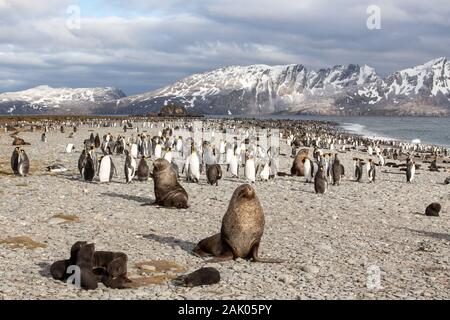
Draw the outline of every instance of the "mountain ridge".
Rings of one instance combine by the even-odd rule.
[[[17,111],[10,104],[24,101],[29,104],[18,111],[34,110],[38,113],[59,112],[69,109],[73,112],[84,112],[96,114],[145,114],[159,112],[162,106],[173,104],[183,106],[197,113],[210,114],[254,115],[261,114],[311,114],[334,115],[401,115],[450,116],[450,64],[446,57],[439,57],[423,64],[394,72],[382,78],[376,73],[375,69],[365,64],[360,65],[356,64],[338,65],[317,70],[308,70],[303,64],[295,64],[271,66],[262,64],[243,66],[230,66],[191,75],[164,87],[148,92],[127,97],[121,90],[109,87],[103,88],[84,88],[76,89],[41,86],[31,89],[42,93],[49,92],[38,100],[27,99],[27,90],[14,93],[0,94],[0,113],[10,114]],[[99,92],[96,97],[93,92]]]

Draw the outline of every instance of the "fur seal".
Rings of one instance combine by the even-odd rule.
[[[450,177],[448,177],[444,180],[444,184],[448,185],[449,183],[450,185]]]
[[[95,250],[95,246],[92,242],[92,244],[85,244],[78,250],[76,264],[80,269],[80,282],[81,288],[88,290],[93,289],[97,289],[98,285],[96,276],[93,272],[93,263]]]
[[[30,143],[25,142],[25,140],[21,138],[16,137],[15,136],[12,144],[13,146],[22,145],[30,145]]]
[[[193,250],[194,253],[201,257],[209,255],[217,257],[211,260],[212,262],[229,260],[238,258],[249,259],[256,262],[271,262],[276,263],[282,261],[261,259],[258,255],[259,246],[263,233],[265,221],[263,211],[255,191],[251,185],[247,184],[243,184],[235,190],[230,201],[227,211],[223,217],[221,231],[220,233],[207,238],[199,242]]]
[[[187,287],[191,287],[207,285],[211,285],[220,282],[220,274],[218,270],[212,267],[206,267],[197,270],[189,274],[181,276],[175,279],[174,278],[174,283],[180,285]]]
[[[438,203],[430,203],[432,204],[428,205],[425,211],[425,215],[428,216],[439,216],[439,213],[441,209],[441,205]]]
[[[171,164],[166,159],[159,158],[153,162],[153,171],[152,175],[154,183],[155,203],[156,204],[167,207],[188,208],[188,195],[184,188],[180,184],[177,179],[177,175],[173,169]]]
[[[79,241],[72,245],[70,253],[70,258],[65,260],[60,260],[53,263],[50,268],[50,272],[53,278],[57,280],[61,280],[63,281],[67,279],[69,275],[69,274],[66,273],[67,268],[71,265],[76,265],[77,257],[79,249],[83,246],[87,244],[87,242],[85,241]]]
[[[301,149],[297,154],[294,160],[293,164],[291,168],[291,175],[296,176],[303,176],[305,175],[304,164],[304,159],[307,158],[309,150],[307,149]]]
[[[218,164],[214,164],[210,165],[206,165],[206,170],[207,180],[209,184],[218,186],[218,179],[219,181],[222,177],[222,170],[220,165]]]

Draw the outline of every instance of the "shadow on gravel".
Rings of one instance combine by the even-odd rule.
[[[48,278],[52,278],[50,271],[50,268],[51,264],[45,262],[42,262],[35,264],[41,268],[41,270],[39,272],[40,275]]]
[[[146,204],[153,202],[153,200],[146,197],[142,197],[131,195],[125,194],[121,194],[112,192],[110,193],[102,193],[103,196],[106,196],[114,198],[119,198],[131,201],[134,201]]]
[[[450,234],[442,233],[431,232],[422,230],[417,230],[409,228],[403,228],[405,229],[412,232],[417,234],[420,235],[429,237],[441,240],[445,240],[450,241]]]
[[[182,240],[169,236],[162,236],[154,234],[149,234],[145,235],[142,235],[145,239],[152,240],[160,243],[166,245],[172,246],[172,247],[176,246],[189,253],[193,255],[192,251],[196,244],[192,242]]]

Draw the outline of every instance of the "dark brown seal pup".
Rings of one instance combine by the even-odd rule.
[[[53,278],[57,280],[61,280],[63,281],[67,279],[69,275],[66,271],[67,271],[67,267],[71,265],[76,265],[76,261],[79,249],[83,246],[87,244],[87,242],[85,241],[79,241],[72,245],[70,254],[70,258],[65,260],[60,260],[53,263],[50,268],[50,272]]]
[[[438,203],[431,203],[431,204],[427,206],[425,213],[426,216],[439,216],[439,213],[441,209],[441,205]]]
[[[282,261],[276,260],[266,260],[258,257],[258,251],[261,238],[262,237],[265,223],[263,211],[258,198],[252,186],[248,184],[243,184],[237,188],[234,192],[222,221],[221,233],[207,238],[199,242],[194,249],[194,253],[200,256],[212,255],[217,257],[210,262],[230,260],[240,258],[247,259],[251,259],[256,262],[272,262],[276,263]]]
[[[12,144],[13,146],[22,145],[30,145],[30,143],[25,142],[24,139],[18,138],[19,137],[14,137],[14,139]]]
[[[80,268],[80,284],[81,288],[88,290],[93,289],[97,289],[98,285],[97,278],[93,272],[93,265],[95,249],[95,244],[84,244],[79,250],[77,256],[77,261],[76,265]]]
[[[206,165],[206,170],[207,180],[209,184],[218,186],[218,179],[219,181],[222,177],[222,170],[220,165],[218,164],[215,164],[211,165]]]
[[[126,254],[121,252],[99,251],[94,252],[93,265],[93,269],[102,269],[103,273],[108,275],[114,278],[120,276],[126,276],[127,272],[127,263],[128,259]]]
[[[183,275],[175,279],[174,278],[174,283],[180,285],[187,287],[191,287],[207,285],[211,285],[220,282],[220,274],[218,270],[214,268],[210,267],[206,267],[197,270],[187,275]]]
[[[170,163],[164,159],[156,159],[153,164],[153,173],[152,175],[154,183],[155,200],[155,204],[166,207],[184,208],[188,208],[188,195],[184,188],[180,184],[177,179],[177,176]]]

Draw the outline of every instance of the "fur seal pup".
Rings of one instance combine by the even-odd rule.
[[[93,181],[95,174],[95,165],[93,160],[91,157],[90,153],[89,152],[86,156],[84,169],[83,170],[84,180],[87,181]]]
[[[65,260],[60,260],[53,263],[50,267],[50,272],[53,278],[57,280],[61,280],[63,281],[67,279],[69,275],[66,271],[68,266],[72,265],[76,265],[78,252],[81,247],[87,244],[87,242],[85,241],[79,241],[72,245],[70,252],[70,258]]]
[[[317,172],[316,173],[314,179],[314,184],[315,192],[317,193],[324,194],[327,190],[328,182],[326,178],[326,174],[323,165],[320,165]]]
[[[430,203],[432,204],[428,205],[425,211],[425,215],[428,216],[439,216],[439,213],[441,209],[441,205],[438,203]]]
[[[240,258],[247,259],[251,259],[256,262],[262,262],[277,263],[282,261],[261,259],[258,256],[259,245],[262,237],[265,223],[263,211],[255,191],[251,185],[247,184],[243,184],[234,191],[227,210],[222,220],[221,234],[217,234],[200,241],[192,251],[200,257],[211,255],[217,257],[210,262],[229,260]]]
[[[448,177],[444,180],[444,184],[448,185],[449,183],[450,185],[450,177]]]
[[[30,143],[25,142],[25,140],[21,138],[16,137],[15,136],[12,144],[13,146],[22,145],[30,145]]]
[[[29,168],[30,166],[28,157],[25,151],[26,150],[21,149],[19,153],[18,160],[18,165],[17,170],[18,168],[18,173],[22,176],[27,176],[29,172]]]
[[[138,166],[137,172],[138,180],[142,182],[147,181],[149,177],[150,171],[149,167],[146,161],[144,156],[142,156]]]
[[[337,155],[336,153],[335,158],[331,167],[333,183],[333,185],[339,185],[340,183],[341,178],[344,174],[344,168],[342,164],[341,166],[340,160],[338,157],[338,153]]]
[[[19,153],[20,149],[19,147],[15,147],[11,156],[11,167],[14,174],[18,174],[18,165]]]
[[[188,208],[188,195],[184,188],[179,183],[177,179],[177,175],[169,162],[165,159],[159,158],[153,162],[153,171],[152,175],[154,183],[155,203],[156,204],[167,207],[184,208]]]
[[[80,282],[81,288],[88,290],[93,289],[97,289],[98,285],[96,276],[93,272],[93,263],[95,250],[95,246],[92,242],[92,244],[85,244],[78,250],[76,264],[80,269]]]
[[[218,186],[218,179],[219,181],[222,177],[222,170],[220,165],[219,164],[215,164],[209,165],[207,163],[206,168],[206,172],[207,180],[210,185],[214,185]]]
[[[193,287],[207,285],[211,285],[220,282],[220,274],[218,270],[212,267],[206,267],[197,270],[189,274],[180,276],[172,281],[176,284],[187,287]]]

